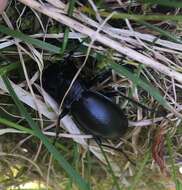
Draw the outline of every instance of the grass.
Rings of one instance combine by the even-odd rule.
[[[133,182],[131,186],[130,185],[129,190],[133,190],[136,189],[137,184],[139,183],[142,175],[143,175],[144,167],[146,166],[149,159],[150,154],[151,153],[147,152],[142,162],[141,163],[140,167],[133,180]]]
[[[181,189],[180,186],[181,186],[180,182],[179,182],[177,177],[176,170],[173,157],[173,149],[172,151],[173,147],[169,134],[167,136],[167,146],[169,154],[170,160],[170,164],[172,168],[172,174],[173,180],[175,183],[176,190],[180,190]]]
[[[60,166],[63,167],[63,168],[69,176],[71,178],[77,183],[80,189],[85,190],[90,188],[88,184],[82,179],[80,175],[76,172],[75,171],[59,152],[49,141],[47,137],[43,135],[39,127],[32,119],[28,113],[25,108],[16,95],[7,77],[3,76],[3,80],[7,88],[13,99],[19,110],[21,114],[26,120],[27,122],[34,132],[34,135],[41,140],[53,157],[53,158],[57,160]]]
[[[58,53],[60,52],[60,48],[53,45],[49,43],[47,43],[43,41],[32,38],[26,35],[21,32],[15,30],[9,29],[9,28],[2,25],[0,25],[0,32],[5,34],[8,35],[13,36],[11,37],[17,38],[29,44],[35,45],[35,46],[53,53]]]
[[[181,8],[182,7],[182,3],[176,0],[171,0],[173,1],[169,0],[164,1],[162,0],[142,0],[143,3],[156,4],[165,6],[175,8]]]
[[[165,65],[171,71],[177,72],[182,79],[181,60],[182,53],[181,36],[181,9],[182,5],[181,1],[144,0],[130,3],[124,2],[121,7],[118,1],[111,3],[103,1],[95,1],[91,4],[73,0],[67,5],[68,11],[61,3],[59,9],[73,20],[64,20],[65,26],[61,25],[61,18],[58,22],[52,19],[57,9],[46,10],[49,14],[49,18],[41,13],[28,8],[24,10],[21,2],[27,1],[17,1],[12,3],[7,9],[0,21],[0,113],[4,113],[0,117],[0,132],[1,136],[0,143],[2,150],[0,165],[2,169],[0,173],[0,182],[5,189],[23,184],[30,181],[38,180],[50,189],[76,189],[91,189],[102,190],[115,188],[125,190],[137,190],[168,189],[169,181],[176,190],[181,190],[181,175],[178,171],[181,163],[178,159],[181,155],[181,132],[180,128],[181,124],[180,116],[182,108],[181,86],[182,80],[177,80],[155,67],[146,66],[141,55],[146,55],[150,59]],[[124,108],[125,113],[130,121],[131,126],[127,133],[123,135],[121,139],[108,140],[109,146],[120,146],[137,165],[133,166],[126,161],[124,156],[110,150],[97,146],[91,141],[83,141],[74,134],[78,132],[67,119],[59,135],[63,135],[53,147],[52,142],[55,135],[55,122],[56,114],[49,99],[45,97],[41,90],[36,87],[40,82],[43,67],[58,62],[62,64],[61,60],[68,56],[69,51],[73,52],[70,58],[66,60],[67,64],[75,64],[77,68],[82,67],[88,47],[92,45],[85,35],[87,29],[96,31],[96,27],[100,34],[104,34],[112,41],[120,42],[122,48],[127,47],[140,54],[134,53],[126,58],[126,53],[118,54],[117,46],[109,50],[110,45],[106,43],[102,44],[100,39],[93,43],[86,65],[79,77],[87,82],[108,69],[112,68],[113,72],[95,82],[94,89],[104,92],[119,87],[123,94],[134,100],[125,99],[119,95],[115,98],[120,107]],[[170,174],[167,179],[161,172],[157,164],[152,162],[153,156],[151,149],[153,143],[160,149],[160,142],[155,142],[154,137],[160,127],[165,129],[163,155],[156,149],[157,158],[165,159],[165,165]],[[28,99],[22,103],[24,97],[19,93],[13,83],[17,84],[22,89],[30,93],[33,101]],[[137,101],[156,111],[152,113],[133,102]],[[103,25],[99,28],[104,19],[108,18],[115,10],[115,12],[108,21],[109,25]],[[71,22],[76,29],[82,29],[81,36],[76,30],[69,28]],[[17,155],[26,157],[29,161],[25,159],[19,160]],[[14,175],[14,167],[18,171],[18,175]],[[96,32],[91,38],[95,41]],[[74,135],[68,137],[70,130]],[[88,27],[88,29],[82,28],[81,24]],[[58,31],[59,34],[50,32],[48,31]],[[9,28],[11,22],[14,29]],[[23,64],[25,70],[20,70]],[[10,40],[17,39],[16,43]],[[75,26],[77,20],[80,24]],[[14,82],[9,83],[9,79]],[[85,142],[88,146],[83,146]]]
[[[66,49],[68,41],[69,33],[69,27],[66,27],[64,32],[64,36],[63,41],[61,44],[62,48],[61,46],[61,52],[59,53],[64,54],[64,52]],[[71,0],[69,4],[68,12],[68,16],[72,17],[74,8],[75,6],[75,0]]]

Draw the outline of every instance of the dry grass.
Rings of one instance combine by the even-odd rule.
[[[79,172],[81,176],[91,183],[94,189],[112,189],[116,187],[123,189],[142,189],[146,190],[159,189],[176,189],[181,189],[181,175],[179,171],[181,165],[181,140],[182,98],[182,57],[181,22],[168,20],[152,20],[148,21],[149,26],[142,21],[126,15],[123,19],[113,19],[116,14],[116,10],[127,13],[144,15],[167,14],[176,18],[181,12],[180,8],[170,8],[164,12],[156,6],[142,4],[137,1],[130,4],[128,1],[114,1],[108,0],[100,4],[90,0],[86,5],[77,1],[72,17],[67,15],[68,6],[64,1],[52,0],[46,2],[31,0],[10,1],[8,7],[0,19],[0,23],[14,30],[19,30],[35,39],[40,39],[58,47],[64,39],[63,25],[70,27],[67,48],[64,55],[72,49],[72,43],[78,44],[87,36],[90,40],[83,42],[81,49],[76,49],[72,58],[80,69],[73,80],[82,72],[94,74],[106,69],[105,65],[115,62],[120,63],[134,73],[130,78],[116,69],[110,76],[94,86],[95,90],[104,90],[108,88],[116,89],[121,88],[126,95],[150,108],[154,108],[156,112],[152,113],[118,95],[115,100],[126,112],[129,120],[130,128],[127,133],[120,139],[107,143],[118,148],[122,146],[127,155],[138,165],[135,167],[127,161],[124,156],[110,149],[104,149],[114,174],[108,170],[108,165],[100,148],[91,139],[93,135],[83,134],[68,115],[61,120],[61,131],[59,135],[60,139],[56,146],[73,167]],[[39,180],[51,189],[79,189],[58,165],[43,146],[43,142],[39,140],[29,131],[29,127],[9,96],[8,91],[2,79],[0,77],[0,115],[2,115],[0,130],[0,179],[3,189],[25,183],[30,181]],[[0,71],[1,75],[7,72],[4,68],[16,62],[18,66],[14,67],[9,75],[12,86],[18,97],[25,105],[34,121],[36,121],[43,133],[50,139],[55,136],[55,130],[56,120],[60,112],[60,106],[41,88],[41,75],[47,61],[55,62],[64,58],[61,54],[48,51],[38,45],[21,37],[14,38],[2,32],[0,25],[0,50]],[[140,77],[149,84],[148,91],[137,83]],[[154,86],[157,90],[152,95],[150,86]],[[153,26],[164,30],[162,31],[156,30]],[[98,67],[94,66],[96,59]],[[157,95],[159,91],[163,98]],[[93,65],[89,69],[88,64]]]

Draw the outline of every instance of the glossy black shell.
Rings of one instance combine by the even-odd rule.
[[[99,93],[94,92],[87,90],[82,93],[82,97],[77,101],[74,102],[71,107],[71,114],[75,120],[81,128],[85,129],[85,131],[90,133],[96,136],[101,136],[107,138],[114,138],[122,136],[126,131],[128,126],[128,121],[122,110],[108,98]]]
[[[77,80],[72,87],[64,103],[63,108],[68,109],[70,112],[74,120],[78,125],[80,129],[84,130],[86,132],[98,137],[110,138],[114,138],[121,137],[126,131],[128,127],[128,119],[120,108],[107,97],[97,92],[94,92],[88,89]],[[43,88],[59,103],[60,103],[64,95],[70,84],[72,77],[71,79],[70,73],[71,71],[67,73],[67,70],[59,68],[61,67],[55,64],[48,67],[43,73]]]

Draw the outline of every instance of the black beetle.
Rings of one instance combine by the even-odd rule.
[[[72,115],[73,119],[84,132],[92,134],[94,137],[113,138],[117,138],[122,136],[126,131],[128,127],[128,119],[120,108],[108,98],[100,93],[89,90],[78,78],[74,83],[67,96],[64,102],[63,107],[63,111],[62,118],[66,113],[70,113]],[[51,95],[58,103],[60,103],[71,82],[74,75],[75,71],[70,70],[69,66],[64,67],[60,64],[52,64],[45,69],[43,73],[42,81],[43,83],[43,87],[47,93]]]

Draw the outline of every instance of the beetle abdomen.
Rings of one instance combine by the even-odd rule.
[[[100,136],[108,138],[114,138],[119,137],[123,134],[124,134],[127,129],[128,125],[128,121],[126,117],[120,108],[110,100],[106,97],[99,93],[94,92],[87,90],[82,93],[82,97],[77,101],[74,102],[71,107],[71,113],[74,119],[78,124],[79,126],[92,134],[96,136]]]

